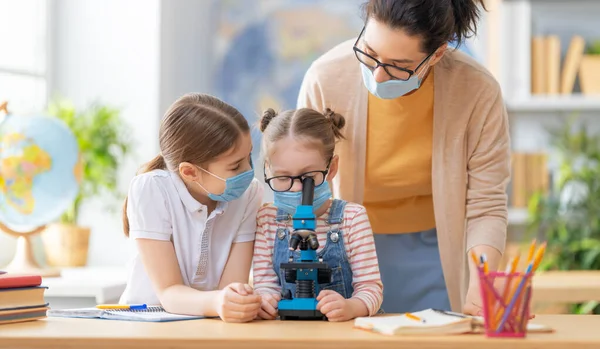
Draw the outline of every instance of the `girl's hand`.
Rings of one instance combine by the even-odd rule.
[[[336,322],[349,320],[353,318],[353,312],[352,305],[349,300],[345,299],[343,296],[336,292],[331,290],[322,290],[317,297],[318,304],[317,305],[317,309],[328,318],[329,321]]]
[[[266,293],[261,296],[262,300],[261,302],[261,306],[258,312],[258,317],[265,320],[273,320],[277,317],[278,313],[278,303],[281,299],[281,295],[276,293]]]
[[[240,283],[231,283],[219,292],[219,296],[217,302],[217,312],[220,318],[226,322],[249,322],[256,318],[261,304],[261,296],[253,294],[253,289],[249,285]]]

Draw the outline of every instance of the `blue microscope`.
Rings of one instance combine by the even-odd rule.
[[[331,283],[331,270],[327,264],[323,262],[322,258],[318,258],[317,251],[319,244],[315,231],[316,227],[316,216],[313,212],[314,182],[313,178],[305,178],[302,182],[302,204],[298,206],[292,218],[293,224],[293,232],[289,240],[290,252],[290,258],[288,263],[281,263],[280,268],[284,271],[285,283],[295,284],[295,295],[289,288],[283,287],[282,298],[278,304],[279,316],[281,320],[326,320],[325,316],[316,309],[318,303],[316,298],[320,290],[320,284]],[[299,256],[296,252],[297,249],[301,250]]]

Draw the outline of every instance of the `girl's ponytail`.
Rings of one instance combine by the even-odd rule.
[[[277,114],[271,107],[264,112],[262,117],[260,121],[260,131],[264,133],[266,129],[271,122],[277,115]]]
[[[345,124],[345,118],[340,114],[339,114],[328,108],[327,108],[323,114],[329,121],[331,123],[332,129],[334,133],[335,138],[339,140],[346,138],[343,136],[342,129],[344,128]]]
[[[160,154],[153,159],[149,162],[144,165],[139,173],[144,173],[149,172],[155,170],[163,169],[167,169],[166,163],[162,155]],[[127,196],[124,202],[122,211],[123,227],[125,236],[129,238],[129,224],[127,214]]]

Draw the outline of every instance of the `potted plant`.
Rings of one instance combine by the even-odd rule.
[[[589,133],[585,124],[576,127],[572,119],[560,130],[552,132],[554,147],[557,151],[559,164],[552,190],[547,194],[537,194],[532,197],[529,206],[530,221],[528,227],[529,231],[547,242],[547,253],[539,270],[600,270],[600,195],[600,136]],[[588,302],[584,304],[576,304],[571,307],[570,313],[589,313],[600,314],[600,307],[597,302]]]
[[[41,233],[48,265],[59,267],[76,267],[86,265],[89,245],[90,228],[86,226],[80,226],[79,217],[82,205],[86,200],[106,193],[116,198],[120,196],[117,186],[117,178],[118,170],[131,147],[129,132],[121,118],[119,110],[105,105],[93,104],[83,110],[79,111],[70,103],[66,101],[55,101],[49,105],[48,110],[49,114],[62,120],[70,128],[78,142],[80,153],[80,171],[77,175],[80,182],[80,189],[78,194],[70,207],[62,216],[59,222],[52,223]]]
[[[581,60],[581,64],[579,74],[581,89],[583,94],[596,94],[600,95],[600,40],[597,40],[590,45],[589,45]]]

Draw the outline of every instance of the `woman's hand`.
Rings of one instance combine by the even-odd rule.
[[[249,285],[240,283],[231,283],[221,290],[218,297],[216,310],[219,316],[224,322],[249,322],[256,318],[261,305],[261,296],[253,294],[253,289]]]
[[[478,285],[474,286],[470,286],[467,292],[465,303],[463,307],[463,313],[467,315],[478,316],[483,316],[483,310],[482,306],[483,304],[481,298],[479,287]]]
[[[258,318],[266,320],[273,320],[277,317],[278,313],[278,303],[281,299],[281,295],[276,293],[266,293],[261,296],[262,300],[261,301],[261,306],[258,312]]]

